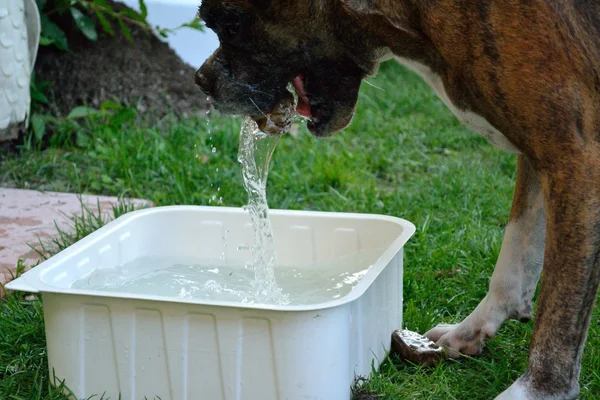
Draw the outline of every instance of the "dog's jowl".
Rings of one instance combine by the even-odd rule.
[[[439,325],[426,334],[431,339],[454,350],[453,354],[479,354],[485,339],[494,335],[507,318],[527,320],[533,317],[532,298],[542,271],[541,288],[535,311],[535,325],[527,371],[497,399],[574,399],[578,396],[581,358],[600,279],[600,3],[592,1],[540,0],[498,0],[482,1],[450,0],[202,0],[199,16],[219,35],[220,47],[197,73],[196,82],[222,112],[262,117],[284,100],[291,82],[299,95],[298,112],[309,118],[307,128],[317,136],[331,135],[349,125],[355,110],[362,78],[376,73],[380,62],[392,58],[406,65],[426,80],[455,115],[495,145],[518,156],[518,175],[510,218],[488,293],[478,306],[460,325]]]

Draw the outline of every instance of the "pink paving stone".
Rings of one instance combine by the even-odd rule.
[[[0,188],[0,284],[6,284],[14,274],[18,260],[22,260],[26,269],[38,263],[41,259],[38,253],[32,249],[29,245],[39,248],[40,238],[42,241],[58,234],[55,223],[64,231],[68,232],[72,230],[72,223],[68,216],[82,216],[82,203],[97,216],[99,203],[104,222],[113,218],[112,206],[119,204],[119,199],[112,197],[84,195],[80,196],[67,193],[43,192],[28,190]],[[133,205],[136,209],[147,206],[152,206],[151,202],[139,199],[125,199],[121,201]]]

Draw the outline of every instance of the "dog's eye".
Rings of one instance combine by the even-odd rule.
[[[236,38],[240,31],[241,26],[240,23],[232,23],[226,25],[224,30],[226,34],[229,39],[232,39]]]

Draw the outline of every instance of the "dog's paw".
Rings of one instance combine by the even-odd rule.
[[[454,330],[458,327],[459,324],[438,324],[437,326],[430,330],[424,335],[430,340],[434,342],[439,341],[441,337]]]
[[[458,358],[462,355],[476,356],[482,352],[484,340],[488,337],[493,336],[487,329],[479,328],[473,329],[464,323],[455,325],[447,324],[440,324],[425,334],[427,338],[435,342],[439,346],[445,348],[449,357],[454,358]]]

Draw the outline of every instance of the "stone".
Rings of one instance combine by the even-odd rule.
[[[72,227],[71,215],[81,216],[83,212],[82,204],[95,215],[101,213],[103,220],[107,222],[113,218],[112,206],[120,203],[116,197],[85,195],[79,196],[75,194],[50,192],[43,192],[31,190],[0,188],[0,284],[6,284],[15,276],[18,260],[22,261],[26,270],[36,265],[43,259],[38,252],[42,250],[40,243],[58,235],[57,227],[66,232],[71,233]],[[151,207],[153,203],[140,199],[127,199],[120,201],[131,205],[136,208]]]
[[[402,360],[410,361],[415,364],[430,366],[435,365],[445,357],[445,353],[443,348],[438,346],[426,337],[414,332],[405,329],[394,331],[392,335],[392,348]]]

